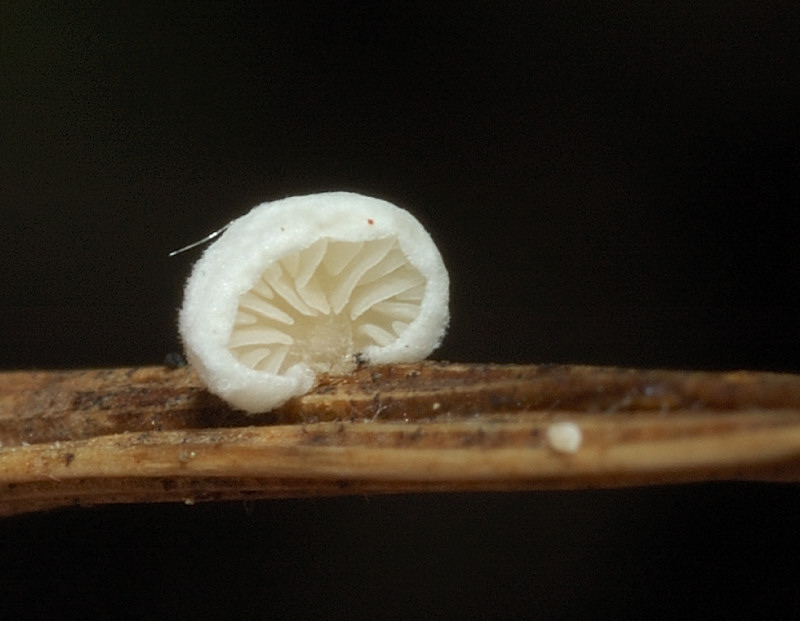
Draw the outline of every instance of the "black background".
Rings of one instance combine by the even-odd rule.
[[[590,363],[651,367],[800,371],[800,127],[800,21],[794,3],[370,3],[139,3],[8,3],[0,9],[0,366],[5,369],[156,364],[179,346],[174,325],[183,282],[199,250],[168,259],[167,252],[196,240],[264,200],[339,188],[379,196],[412,210],[438,242],[452,277],[450,333],[435,357],[451,360]],[[798,490],[794,485],[709,484],[651,489],[496,495],[381,497],[63,511],[0,521],[0,618],[128,615],[136,618],[445,617],[717,616],[752,610],[787,616],[798,611]]]

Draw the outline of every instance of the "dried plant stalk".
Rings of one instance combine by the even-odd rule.
[[[0,516],[63,506],[131,502],[195,501],[343,494],[609,487],[722,479],[800,480],[800,376],[752,372],[718,373],[633,370],[600,367],[427,363],[360,368],[351,376],[322,378],[316,389],[265,415],[248,416],[233,410],[203,390],[191,369],[144,368],[0,373]],[[547,430],[557,421],[571,421],[580,428],[583,440],[576,452],[564,452],[548,440]]]

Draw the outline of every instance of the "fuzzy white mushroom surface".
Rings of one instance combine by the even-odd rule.
[[[270,410],[294,396],[302,395],[313,386],[317,373],[344,374],[352,371],[360,360],[372,363],[412,362],[424,359],[440,344],[448,324],[449,279],[441,257],[429,234],[410,213],[385,201],[348,192],[331,192],[288,198],[260,205],[231,223],[196,263],[188,280],[179,319],[179,329],[188,358],[209,390],[238,408],[252,413]]]

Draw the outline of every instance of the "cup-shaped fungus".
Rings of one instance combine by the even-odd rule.
[[[351,372],[359,361],[372,363],[413,362],[426,358],[440,343],[448,323],[449,279],[439,252],[423,226],[406,211],[382,200],[346,192],[329,192],[263,203],[232,223],[198,260],[186,285],[179,325],[187,357],[209,390],[238,408],[252,413],[266,411],[310,390],[318,373],[343,374]]]

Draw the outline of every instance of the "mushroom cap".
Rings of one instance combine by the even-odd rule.
[[[238,408],[253,413],[269,410],[311,389],[318,372],[348,373],[359,360],[371,363],[414,362],[426,357],[440,344],[448,324],[449,279],[441,257],[429,234],[411,214],[385,201],[348,192],[331,192],[288,198],[259,205],[231,223],[196,263],[188,280],[178,322],[187,357],[209,390]]]

